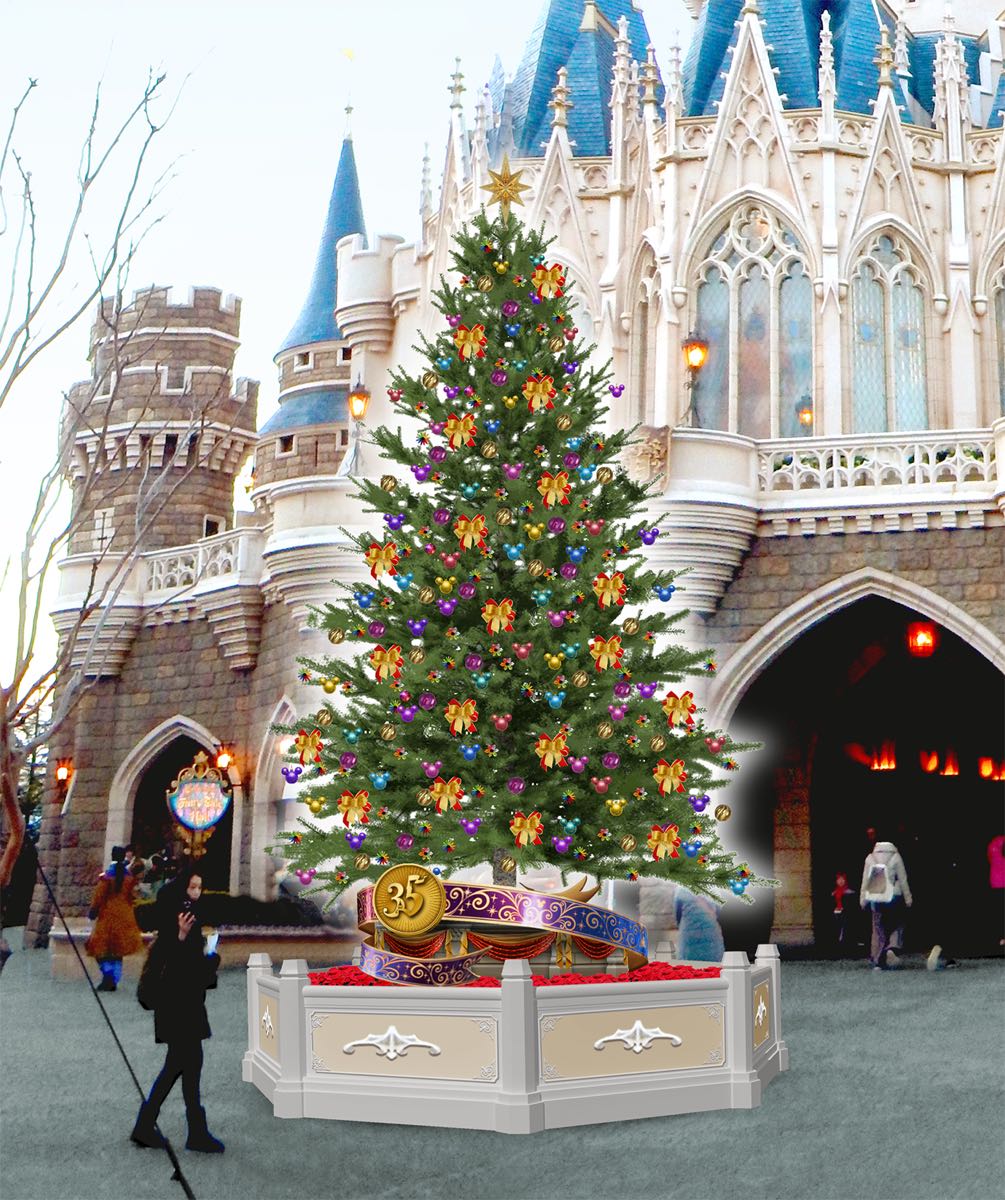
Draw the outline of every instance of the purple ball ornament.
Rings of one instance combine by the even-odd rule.
[[[368,624],[368,632],[372,637],[379,638],[383,636],[386,631],[386,626],[384,622],[378,620],[374,620]]]
[[[296,782],[302,773],[302,768],[299,765],[295,766],[282,766],[281,772],[286,782],[291,784]]]
[[[438,760],[435,762],[429,762],[423,761],[421,765],[424,772],[428,778],[435,779],[439,773],[442,766],[442,762]]]
[[[482,819],[480,818],[466,818],[462,817],[460,820],[461,827],[469,836],[473,837],[477,835]]]
[[[460,393],[460,388],[456,386],[445,386],[444,389],[445,398],[449,400],[456,399]]]
[[[689,798],[690,803],[695,813],[702,813],[707,807],[711,801],[710,795],[705,794],[700,797],[692,794]]]
[[[397,710],[403,723],[408,723],[413,722],[418,710],[417,705],[400,706]]]
[[[508,381],[508,375],[506,371],[500,369],[496,369],[492,373],[490,377],[492,384],[500,387],[505,386]]]
[[[563,837],[552,836],[552,843],[557,853],[563,854],[568,852],[571,846],[573,840],[572,836],[561,836]]]
[[[609,393],[615,398],[619,398],[624,392],[624,384],[619,384],[617,385],[609,385]]]
[[[640,697],[647,700],[652,698],[657,690],[658,684],[654,682],[652,683],[641,683],[636,686]]]
[[[565,620],[565,615],[564,611],[548,611],[547,615],[549,622],[553,627],[558,628],[563,627]]]
[[[476,585],[467,580],[458,587],[458,594],[461,599],[472,599],[476,594],[477,590]]]
[[[451,514],[449,510],[441,507],[434,510],[433,519],[436,524],[443,525],[448,523],[451,518]]]
[[[566,521],[564,518],[555,516],[548,520],[547,527],[548,531],[553,534],[561,534],[566,528]]]
[[[561,565],[559,569],[559,573],[562,578],[568,580],[576,579],[579,569],[576,564],[567,562]]]
[[[429,711],[435,707],[436,703],[436,698],[432,693],[424,692],[418,696],[418,705],[425,711]]]
[[[570,375],[575,373],[578,368],[578,361],[568,361],[563,363],[563,369],[565,373]]]
[[[574,756],[569,759],[569,764],[572,771],[577,774],[582,774],[585,770],[589,762],[589,756]]]
[[[461,322],[461,314],[449,314],[446,318],[447,323],[450,328],[456,328]]]
[[[617,769],[620,765],[621,760],[620,755],[614,752],[606,752],[602,758],[602,765],[606,768],[612,770]]]
[[[613,691],[616,698],[623,699],[627,699],[631,694],[631,684],[623,680],[614,685]]]
[[[472,672],[479,671],[483,664],[483,659],[480,655],[472,653],[465,656],[464,661],[465,668]]]
[[[510,317],[514,316],[519,312],[520,306],[518,302],[510,299],[503,302],[501,309],[503,315]]]
[[[311,868],[306,871],[299,869],[296,872],[297,877],[301,884],[307,885],[311,883],[316,873],[316,868]]]
[[[421,483],[426,481],[431,473],[432,469],[429,465],[414,465],[410,468],[416,480]]]
[[[406,515],[402,512],[397,514],[385,514],[383,518],[385,522],[390,530],[397,531],[401,529],[406,519]]]
[[[660,534],[660,529],[655,528],[648,530],[640,530],[639,535],[644,545],[650,546],[654,545]]]
[[[437,421],[430,424],[430,432],[435,435],[441,435],[445,430],[445,422],[441,421]]]
[[[347,751],[341,754],[339,760],[341,767],[347,771],[352,769],[356,764],[358,760],[356,753]]]
[[[448,617],[452,615],[458,603],[457,599],[453,598],[443,598],[438,601],[438,609],[442,615]]]
[[[404,851],[410,850],[414,844],[414,836],[407,834],[402,834],[397,837],[396,842],[397,847]]]
[[[563,465],[568,468],[571,469],[577,468],[581,462],[581,456],[578,454],[570,452],[563,457]]]
[[[506,478],[511,480],[515,480],[519,478],[523,469],[524,464],[522,462],[518,463],[513,463],[503,464],[503,472]]]
[[[428,619],[424,618],[413,619],[407,620],[407,625],[411,633],[416,637],[420,637],[423,633],[428,623]]]
[[[445,447],[441,446],[432,446],[429,451],[429,458],[434,463],[439,464],[445,461],[447,454]]]
[[[347,832],[345,838],[350,847],[354,850],[360,849],[367,836],[365,831]]]
[[[463,389],[465,397],[472,397],[475,393],[475,389],[470,384]]]
[[[608,709],[611,719],[617,721],[623,720],[627,712],[627,705],[622,705],[608,705]]]
[[[511,777],[507,782],[507,788],[513,795],[518,795],[522,794],[526,786],[526,781],[521,777]]]

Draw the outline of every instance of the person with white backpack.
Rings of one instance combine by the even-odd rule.
[[[905,906],[909,908],[913,903],[903,859],[893,842],[878,840],[865,859],[859,905],[864,909],[869,906],[872,916],[872,929],[870,963],[875,971],[900,965],[892,945],[901,946]]]

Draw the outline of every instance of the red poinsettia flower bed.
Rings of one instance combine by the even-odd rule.
[[[716,978],[720,977],[720,967],[696,968],[688,965],[652,962],[639,969],[617,976],[607,974],[585,975],[571,973],[549,978],[532,974],[532,981],[537,987],[602,983],[624,983]],[[352,965],[339,965],[323,971],[309,972],[310,983],[319,986],[404,986],[375,978]],[[501,980],[490,977],[482,977],[477,980],[461,986],[474,988],[481,987],[501,987]]]

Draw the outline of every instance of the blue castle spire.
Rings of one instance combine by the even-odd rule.
[[[347,134],[343,143],[314,270],[307,296],[299,316],[277,353],[281,354],[295,347],[339,339],[342,335],[335,322],[334,311],[337,288],[337,268],[335,248],[338,241],[351,234],[362,234],[366,245],[365,232],[358,178],[351,136]]]

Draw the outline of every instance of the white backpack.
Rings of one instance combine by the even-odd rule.
[[[888,864],[880,862],[874,862],[871,866],[865,885],[864,892],[866,900],[876,903],[890,903],[894,897],[894,886]]]

